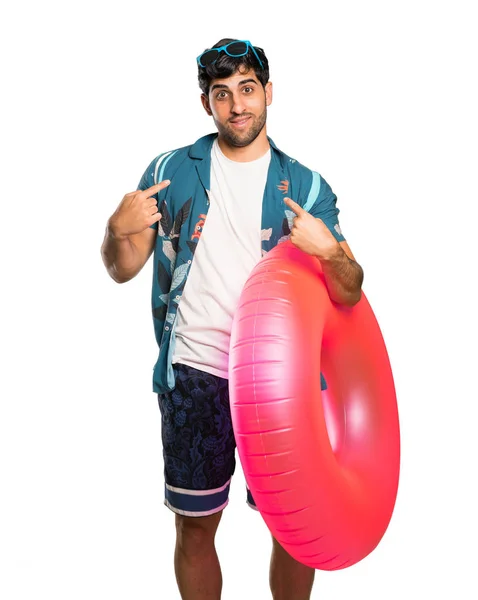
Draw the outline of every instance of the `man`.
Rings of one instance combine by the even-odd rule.
[[[214,543],[215,534],[228,498],[230,481],[235,468],[235,444],[228,397],[228,354],[232,321],[241,291],[254,266],[268,250],[287,239],[306,253],[316,256],[321,262],[330,297],[335,302],[352,306],[360,300],[363,274],[340,230],[335,194],[323,178],[280,151],[266,133],[267,106],[273,101],[268,62],[263,50],[247,41],[224,39],[197,57],[202,105],[217,127],[218,134],[207,135],[192,145],[159,155],[148,166],[135,192],[127,193],[109,220],[101,252],[110,276],[120,284],[134,278],[154,251],[152,306],[159,356],[154,370],[153,389],[157,394],[162,417],[162,435],[165,470],[165,503],[176,515],[177,539],[175,553],[175,571],[182,600],[219,600],[223,580]],[[293,560],[274,539],[269,580],[274,600],[306,600],[310,597],[315,571]],[[254,508],[254,500],[248,490],[248,503]]]

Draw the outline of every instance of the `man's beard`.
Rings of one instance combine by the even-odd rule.
[[[250,116],[253,120],[252,125],[248,131],[242,133],[233,131],[230,127],[222,125],[215,120],[216,126],[221,137],[228,145],[236,147],[245,147],[252,143],[259,135],[265,125],[267,117],[267,107],[265,107],[263,113],[258,117]]]

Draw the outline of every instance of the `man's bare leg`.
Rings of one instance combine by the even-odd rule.
[[[298,562],[289,555],[273,537],[273,547],[270,566],[270,586],[274,600],[309,600],[315,576],[315,570]]]
[[[220,600],[222,587],[222,575],[214,541],[216,532],[222,515],[222,511],[210,516],[204,517],[187,517],[180,515],[176,515],[176,528],[177,534],[174,561],[176,577],[182,600]]]

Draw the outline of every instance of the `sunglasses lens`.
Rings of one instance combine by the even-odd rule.
[[[241,56],[246,54],[248,49],[247,45],[243,42],[239,41],[240,42],[234,42],[230,43],[227,47],[227,51],[230,55],[235,56]]]
[[[218,51],[214,49],[205,52],[200,58],[201,63],[206,67],[207,66],[211,64],[216,60],[218,55]]]

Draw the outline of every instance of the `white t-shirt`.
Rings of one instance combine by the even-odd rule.
[[[223,378],[228,378],[229,345],[233,318],[243,288],[252,270],[261,258],[261,233],[262,203],[271,155],[270,147],[265,155],[255,161],[239,162],[231,160],[222,153],[216,138],[211,151],[211,187],[209,195],[210,204],[207,216],[178,309],[175,332],[176,338],[172,362],[185,364]]]

